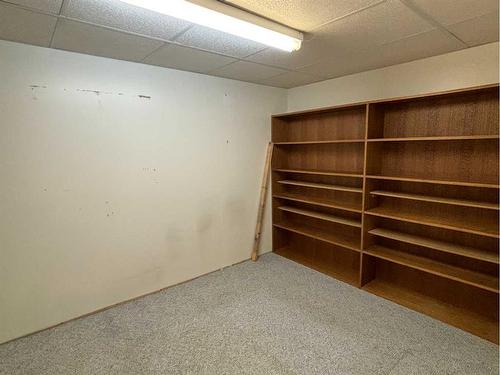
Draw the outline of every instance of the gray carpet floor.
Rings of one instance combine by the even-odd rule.
[[[497,346],[474,336],[355,288],[273,254],[266,254],[257,263],[246,262],[116,307],[4,345],[0,345],[0,374],[121,374],[341,374],[469,374],[499,374]]]

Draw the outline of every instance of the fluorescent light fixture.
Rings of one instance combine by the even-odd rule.
[[[139,7],[151,10],[155,12],[167,15],[244,38],[286,51],[291,52],[300,49],[303,37],[301,33],[297,31],[249,13],[234,7],[212,0],[120,0],[124,2]]]

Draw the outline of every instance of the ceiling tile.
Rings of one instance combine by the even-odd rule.
[[[248,10],[252,12],[299,30],[306,31],[310,31],[316,27],[328,21],[345,15],[375,3],[380,2],[380,0],[285,0],[226,0],[226,2]]]
[[[170,40],[192,24],[185,21],[124,3],[118,0],[68,0],[64,8],[62,13],[66,16],[105,26],[112,27],[144,35]]]
[[[470,46],[474,46],[494,42],[499,40],[499,15],[497,11],[489,14],[462,22],[448,27],[449,30]]]
[[[8,0],[9,3],[17,4],[23,6],[51,13],[58,14],[61,8],[62,0]]]
[[[388,0],[388,1],[353,15],[334,22],[319,29],[316,32],[317,37],[327,41],[336,48],[340,48],[343,50],[355,50],[367,48],[376,45],[381,45],[413,35],[431,30],[433,26],[419,16],[414,12],[404,5],[398,0]]]
[[[228,57],[173,44],[167,44],[154,52],[143,61],[144,63],[177,69],[201,73],[205,73],[228,64],[237,60]]]
[[[48,47],[55,27],[57,22],[57,18],[50,16],[37,13],[22,9],[12,5],[0,3],[0,39]]]
[[[308,84],[320,81],[324,79],[319,77],[308,74],[297,72],[287,72],[280,75],[269,78],[261,81],[261,83],[266,85],[284,88],[291,88]]]
[[[264,64],[269,65],[291,69],[294,69],[312,64],[326,57],[330,46],[322,40],[318,39],[313,39],[303,43],[301,49],[290,53],[272,48],[267,49],[245,58],[245,60],[252,61]]]
[[[53,39],[53,47],[60,49],[100,56],[118,59],[134,61],[140,61],[156,49],[162,45],[162,42],[105,29],[74,21],[60,19],[59,23]]]
[[[266,46],[259,43],[235,36],[216,30],[202,26],[196,25],[176,39],[176,41],[182,44],[235,57],[242,58],[266,48]]]
[[[499,0],[415,0],[406,0],[416,5],[423,10],[438,22],[444,25],[448,25],[457,23],[484,15],[488,13],[498,12],[499,6]]]
[[[438,30],[431,30],[431,31],[409,37],[380,46],[375,46],[369,49],[354,51],[343,54],[338,54],[337,58],[325,60],[307,67],[300,69],[301,72],[333,78],[406,62],[414,60],[451,52],[463,48],[462,44],[455,39]]]
[[[377,54],[380,58],[380,66],[387,66],[411,61],[428,57],[447,53],[459,50],[464,48],[463,44],[456,39],[445,33],[440,30],[435,29],[421,34],[415,35],[377,47]]]
[[[300,68],[299,71],[305,73],[328,78],[333,78],[376,68],[378,64],[376,52],[372,50],[363,50],[357,51],[353,50],[352,52],[339,54],[334,58],[328,58],[319,62],[306,67]]]
[[[239,61],[223,67],[212,71],[211,70],[210,74],[222,77],[245,81],[255,82],[257,83],[268,78],[287,72],[283,70],[249,62],[243,61]]]

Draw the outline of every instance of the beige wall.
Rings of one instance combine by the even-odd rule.
[[[248,258],[252,247],[265,149],[270,137],[270,115],[286,110],[286,90],[279,89],[161,68],[5,42],[0,44],[0,343],[110,305],[210,272]],[[263,251],[270,251],[270,226],[266,224],[262,244]]]
[[[497,83],[499,79],[499,43],[492,43],[486,45],[406,63],[329,80],[288,90],[288,111],[292,111],[364,101],[403,96],[415,95],[493,83]]]

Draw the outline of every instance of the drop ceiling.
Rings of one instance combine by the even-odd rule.
[[[195,72],[278,87],[288,88],[449,52],[498,41],[498,0],[228,0],[224,2],[305,32],[305,41],[301,50],[291,53],[282,52],[254,42],[129,5],[116,0],[0,0],[0,39]]]

